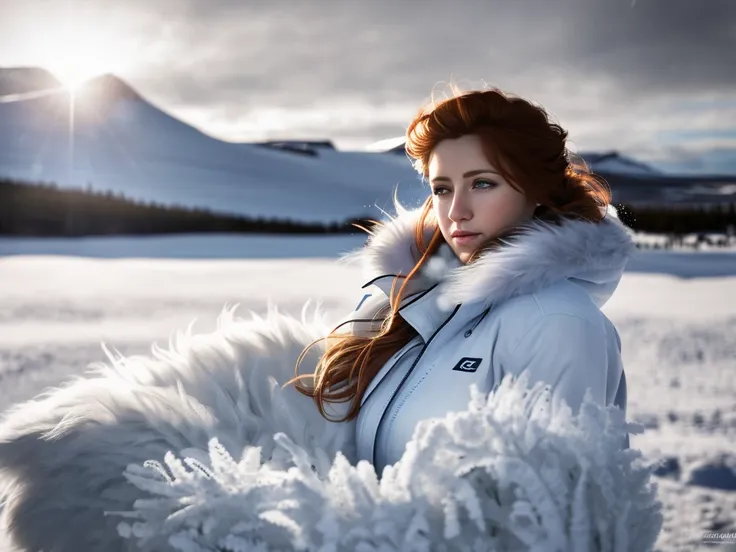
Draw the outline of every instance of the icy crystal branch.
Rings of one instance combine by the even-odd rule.
[[[363,461],[354,466],[339,452],[330,467],[323,449],[307,450],[282,431],[273,436],[287,463],[262,458],[260,447],[247,446],[237,462],[215,437],[210,441],[208,453],[194,448],[181,451],[182,460],[169,451],[162,464],[155,461],[129,466],[124,475],[132,484],[155,497],[137,499],[132,512],[107,512],[127,518],[119,524],[119,533],[137,544],[139,550],[224,551],[414,552],[427,551],[506,551],[615,552],[652,550],[662,523],[661,504],[639,450],[621,448],[624,432],[639,433],[642,426],[625,422],[622,412],[615,407],[601,408],[586,398],[577,416],[565,405],[553,409],[548,388],[539,383],[528,389],[525,375],[515,380],[508,375],[487,398],[474,388],[467,410],[420,423],[400,462],[387,467],[379,480],[371,464]]]

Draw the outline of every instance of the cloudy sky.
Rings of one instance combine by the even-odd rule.
[[[448,93],[450,80],[467,89],[493,85],[542,103],[570,132],[574,150],[614,148],[647,160],[675,159],[695,169],[706,159],[736,159],[736,0],[236,0],[0,0],[0,66],[42,66],[66,78],[104,71],[119,75],[155,104],[212,135],[234,141],[273,139],[332,139],[340,149],[359,149],[373,142],[401,135],[421,104]]]

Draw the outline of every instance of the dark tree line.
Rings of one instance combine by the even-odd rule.
[[[619,217],[626,225],[636,231],[679,236],[687,234],[708,233],[718,233],[731,234],[736,231],[736,203],[729,204],[641,206],[621,205],[617,206]]]
[[[93,235],[191,233],[257,233],[324,234],[357,233],[362,232],[355,224],[369,226],[369,222],[359,218],[348,219],[343,222],[321,223],[309,223],[271,217],[252,217],[214,213],[205,209],[196,209],[131,200],[120,194],[88,190],[58,188],[55,184],[28,184],[0,178],[0,235],[31,236],[55,236],[68,237]]]
[[[0,178],[0,235],[31,236],[70,236],[136,234],[191,233],[256,233],[323,234],[363,233],[362,228],[370,229],[373,222],[361,217],[333,223],[305,223],[284,218],[254,217],[214,213],[205,209],[197,209],[132,200],[111,192],[60,188],[53,184],[28,184]],[[617,205],[619,216],[624,223],[636,231],[674,235],[710,232],[719,233],[733,233],[736,226],[736,204],[678,206],[674,205],[647,206]]]

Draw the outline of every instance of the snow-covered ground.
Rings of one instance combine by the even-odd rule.
[[[736,236],[722,233],[712,233],[708,232],[699,234],[694,233],[682,235],[678,240],[673,235],[639,232],[635,234],[635,240],[640,248],[649,249],[686,250],[713,251],[723,251],[725,250],[736,251]]]
[[[84,371],[87,365],[104,359],[101,341],[127,354],[146,354],[154,341],[165,345],[170,335],[196,318],[195,331],[211,330],[223,305],[239,303],[241,315],[264,310],[269,300],[297,315],[307,300],[321,301],[325,310],[337,316],[353,308],[362,296],[360,268],[335,264],[337,255],[363,244],[363,236],[310,237],[242,236],[181,236],[153,238],[100,238],[80,240],[0,240],[0,410]],[[667,511],[658,549],[677,551],[708,549],[701,541],[704,531],[736,531],[736,475],[727,465],[736,463],[736,287],[736,252],[638,252],[615,295],[604,309],[621,333],[629,390],[629,417],[647,425],[645,434],[632,436],[632,446],[643,450],[649,458],[665,460],[658,483]]]

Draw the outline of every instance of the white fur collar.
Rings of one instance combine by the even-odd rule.
[[[423,289],[440,282],[438,302],[445,305],[483,301],[486,305],[523,294],[535,292],[563,279],[572,279],[584,287],[599,307],[603,306],[617,286],[627,262],[635,248],[630,231],[617,219],[614,208],[609,208],[606,218],[600,223],[572,220],[566,220],[559,226],[536,219],[527,225],[523,235],[497,250],[485,253],[470,265],[463,265],[445,242],[416,278],[411,290]],[[414,242],[414,230],[421,209],[407,210],[395,201],[397,216],[371,236],[365,246],[342,259],[357,260],[362,264],[364,276],[368,282],[384,275],[407,275],[420,257]],[[425,229],[425,243],[429,243],[432,230],[428,225]]]

